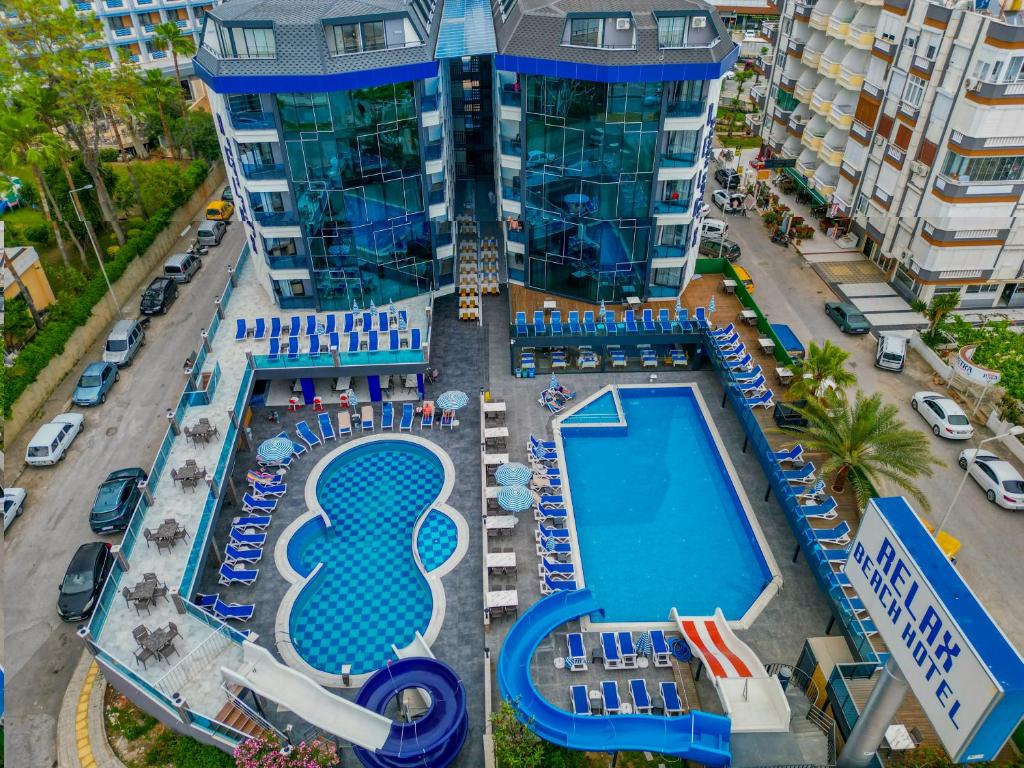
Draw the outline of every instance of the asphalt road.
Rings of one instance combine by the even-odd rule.
[[[213,301],[227,283],[226,265],[233,263],[244,241],[242,224],[233,222],[220,246],[212,248],[191,284],[181,286],[178,298],[166,315],[153,318],[147,330],[147,343],[130,367],[123,369],[104,406],[85,410],[85,429],[72,445],[65,461],[50,468],[25,468],[22,460],[27,442],[40,424],[70,407],[70,395],[85,364],[100,359],[105,336],[91,349],[73,375],[68,377],[47,402],[43,416],[16,436],[10,435],[6,459],[6,485],[25,487],[28,495],[24,514],[13,522],[4,538],[6,653],[6,748],[9,765],[42,767],[56,765],[56,722],[62,698],[83,647],[75,635],[76,626],[62,622],[55,612],[57,589],[72,555],[81,543],[97,538],[89,529],[87,519],[96,488],[110,471],[127,466],[150,467],[166,429],[165,410],[175,405],[183,385],[182,362],[199,347],[199,331],[207,325],[214,310]],[[138,302],[126,304],[125,317],[138,316]],[[186,250],[191,234],[177,245],[175,252]],[[116,543],[121,535],[105,537]]]
[[[947,441],[931,435],[925,422],[909,405],[915,391],[935,389],[930,367],[912,350],[903,373],[888,372],[874,367],[876,337],[845,335],[824,313],[824,302],[837,299],[828,286],[792,247],[785,248],[772,244],[760,218],[752,214],[747,217],[730,216],[728,237],[741,245],[743,255],[738,263],[748,270],[755,283],[755,300],[771,322],[788,324],[806,346],[812,340],[820,344],[827,338],[850,352],[849,365],[858,377],[857,387],[868,393],[881,393],[886,401],[897,404],[907,425],[927,431],[932,450],[947,466],[937,469],[933,478],[919,482],[932,506],[929,517],[936,524],[945,513],[963,476],[956,463],[960,451],[991,435],[990,431],[976,423],[976,438],[971,441]],[[1024,613],[1019,610],[1020,583],[1024,583],[1024,560],[1018,555],[1024,535],[1024,514],[1007,511],[988,502],[977,483],[968,479],[945,529],[962,541],[963,547],[958,560],[958,570],[1017,647],[1024,647]],[[1009,452],[992,442],[986,448],[1008,458]],[[719,186],[713,181],[708,186],[707,197]],[[721,218],[722,213],[712,206],[712,216]]]

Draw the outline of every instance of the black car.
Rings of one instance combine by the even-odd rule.
[[[89,523],[93,533],[108,533],[122,531],[127,527],[140,499],[141,492],[138,488],[138,483],[147,479],[147,473],[141,468],[134,467],[117,470],[109,474],[99,488],[89,516]]]
[[[58,614],[64,621],[83,621],[91,615],[105,580],[112,566],[114,560],[109,542],[90,542],[80,546],[73,557],[59,588],[57,607]]]
[[[806,400],[798,400],[791,403],[780,402],[775,404],[773,418],[778,427],[785,429],[802,429],[808,427],[809,421],[796,409],[805,407],[807,403]]]
[[[152,281],[143,294],[139,310],[145,315],[164,314],[177,297],[178,291],[177,284],[173,279],[166,277],[157,277]]]
[[[715,171],[714,176],[715,180],[722,185],[722,187],[728,190],[737,189],[741,181],[741,175],[734,170],[726,168],[720,168]]]

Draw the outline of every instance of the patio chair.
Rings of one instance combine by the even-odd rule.
[[[683,707],[679,696],[675,681],[660,681],[659,687],[662,703],[663,712],[665,716],[679,715],[683,714]]]
[[[401,431],[411,431],[415,417],[415,406],[409,402],[403,403],[403,410],[399,426]]]
[[[297,436],[311,449],[315,447],[319,446],[323,443],[310,428],[305,421],[299,421],[295,427]]]
[[[600,683],[601,688],[603,711],[605,715],[619,714],[621,704],[616,681],[606,680]]]
[[[267,326],[265,318],[256,318],[254,322],[253,339],[256,340],[261,340],[267,337]]]
[[[576,716],[588,716],[592,714],[590,706],[589,692],[587,686],[582,684],[570,686],[570,698],[572,706],[572,713]]]
[[[828,520],[833,520],[838,517],[838,513],[836,512],[837,504],[833,497],[829,496],[824,502],[817,504],[806,504],[799,507],[802,516],[809,519]]]
[[[254,583],[259,573],[259,569],[236,569],[224,562],[219,569],[219,584],[226,586],[236,583],[247,585]]]
[[[178,655],[179,653],[173,643],[169,641],[160,648],[159,655],[163,660],[167,660],[172,655]]]
[[[587,656],[582,633],[568,633],[566,637],[567,645],[567,654],[565,658],[566,667],[571,671],[585,671],[587,668]]]
[[[133,651],[133,654],[137,663],[141,663],[145,670],[147,667],[147,661],[155,656],[154,652],[148,649],[141,647]]]
[[[583,322],[584,332],[591,335],[596,334],[597,330],[595,322],[595,317],[594,312],[589,310],[584,312],[584,318]]]
[[[356,353],[359,351],[360,339],[360,334],[357,332],[350,332],[348,335],[348,353]]]
[[[169,588],[165,585],[159,585],[154,588],[153,595],[154,600],[157,598],[162,598],[169,603],[169,596],[168,598]]]
[[[652,630],[650,633],[653,664],[657,667],[671,667],[671,656],[668,643],[663,630]]]
[[[549,595],[556,592],[567,591],[572,591],[577,589],[577,584],[575,580],[557,580],[545,575],[540,584],[540,590],[543,595]]]
[[[274,362],[280,357],[280,340],[275,336],[270,338],[269,343],[268,353],[267,357],[269,362]]]
[[[527,336],[529,333],[526,316],[526,312],[518,311],[515,315],[515,334],[521,336]]]
[[[636,321],[635,310],[626,310],[623,314],[623,320],[627,333],[637,333],[639,329]]]
[[[377,330],[372,330],[367,333],[367,351],[372,352],[378,351],[379,347],[379,334]]]
[[[552,335],[562,335],[562,331],[561,314],[560,310],[552,310],[551,315],[551,331]]]
[[[260,547],[265,544],[267,535],[266,532],[247,532],[244,528],[232,527],[229,534],[230,541],[239,544]]]
[[[315,336],[317,333],[317,319],[315,315],[307,315],[305,319],[305,335],[311,337]]]
[[[641,350],[642,367],[657,367],[658,363],[657,353],[652,349],[646,348]]]
[[[281,336],[282,332],[282,325],[281,318],[277,317],[271,317],[271,326],[270,335],[272,339]]]
[[[624,665],[628,667],[635,667],[637,663],[637,654],[633,640],[632,633],[628,631],[621,631],[617,633],[617,637],[620,653],[622,657]]]
[[[132,630],[133,639],[140,645],[149,634],[149,630],[143,625],[139,625]]]
[[[731,371],[749,371],[752,367],[751,365],[752,359],[749,353],[744,355],[741,359],[733,361],[724,361],[725,367]]]
[[[263,552],[262,548],[247,548],[228,543],[225,548],[225,562],[232,566],[243,563],[254,563],[261,560]]]
[[[335,334],[337,330],[337,316],[333,313],[327,313],[326,318],[324,332],[328,335]]]
[[[548,575],[553,580],[567,579],[571,580],[575,578],[575,572],[573,563],[565,563],[557,561],[551,561],[546,558],[542,558],[538,566],[538,574],[541,579]]]
[[[318,425],[323,441],[332,440],[337,438],[329,413],[325,412],[320,412],[317,416]]]
[[[627,367],[627,360],[625,352],[622,349],[617,348],[609,350],[609,354],[613,367]]]
[[[232,519],[232,526],[250,528],[254,528],[258,530],[262,530],[268,527],[272,520],[271,516],[251,515],[246,516],[239,516]]]
[[[710,330],[710,326],[708,321],[705,307],[697,307],[695,310],[695,321],[699,329],[706,330]]]
[[[625,667],[619,651],[615,633],[611,632],[602,632],[600,638],[603,655],[603,664],[605,669],[620,669]]]
[[[816,479],[814,475],[816,470],[813,462],[809,462],[801,467],[796,469],[786,470],[781,470],[781,475],[783,479],[792,484],[797,484],[807,486],[812,485]]]
[[[543,335],[546,331],[546,324],[544,320],[544,312],[541,310],[535,310],[534,314],[533,327],[535,335]]]
[[[809,540],[828,546],[840,546],[844,547],[850,543],[850,537],[851,529],[846,521],[842,521],[837,525],[828,529],[812,528],[808,528],[805,533]]]
[[[294,315],[290,317],[288,330],[286,331],[290,337],[298,337],[301,327],[301,321],[299,315]]]
[[[796,444],[788,449],[776,450],[773,455],[777,463],[781,464],[788,463],[795,463],[801,460],[803,453],[803,448],[801,444]]]
[[[684,350],[674,349],[669,352],[673,367],[677,367],[686,366],[688,363],[688,358],[687,354]]]
[[[543,522],[539,522],[537,530],[535,532],[535,540],[539,541],[542,539],[553,539],[561,541],[566,541],[570,540],[569,532],[567,529],[547,528]]]
[[[692,327],[690,322],[688,309],[683,306],[677,314],[677,319],[683,332],[688,333],[692,331]]]
[[[649,694],[646,685],[646,680],[643,678],[634,678],[629,680],[629,687],[633,703],[634,712],[640,714],[650,714],[652,710],[652,706]]]
[[[663,333],[670,333],[674,329],[669,310],[665,308],[659,309],[659,317],[658,321],[660,329]]]
[[[394,422],[394,405],[390,402],[384,402],[382,407],[381,430],[393,430]]]
[[[648,308],[644,308],[642,314],[642,322],[645,332],[653,332],[657,330],[657,327],[654,318],[652,309]]]
[[[747,371],[730,371],[730,375],[735,382],[739,384],[759,377],[763,378],[763,372],[760,366],[758,365]]]
[[[187,541],[190,537],[186,527],[179,525],[178,526],[173,535],[172,541]]]
[[[572,310],[568,312],[568,318],[567,320],[570,334],[575,335],[580,335],[582,330],[580,325],[579,316],[579,310]]]
[[[618,324],[616,320],[614,311],[610,310],[606,310],[604,314],[604,322],[605,332],[609,335],[613,335],[618,333]]]
[[[411,336],[410,349],[415,350],[420,350],[422,342],[421,339],[421,329],[418,328],[411,329]]]
[[[230,620],[247,621],[253,617],[255,604],[225,603],[218,599],[212,607],[213,613],[219,618],[223,620]]]
[[[450,430],[454,430],[455,420],[455,410],[446,410],[442,412],[440,425],[442,429],[447,426]]]
[[[766,390],[755,396],[746,398],[744,403],[752,409],[759,406],[765,408],[766,410],[774,406],[773,395],[772,390]]]
[[[278,499],[274,498],[258,498],[246,492],[243,496],[243,512],[249,512],[256,511],[273,512],[276,508]]]
[[[275,484],[271,484],[255,483],[252,490],[253,495],[263,498],[267,497],[278,498],[282,497],[287,492],[287,484],[283,483]]]
[[[353,430],[350,411],[346,410],[343,410],[338,413],[338,435],[343,436],[352,436]]]
[[[312,335],[308,337],[308,355],[311,357],[317,357],[320,353],[320,341],[318,335]]]
[[[297,336],[289,336],[288,341],[287,360],[292,361],[297,360],[298,354],[299,353],[298,340]]]
[[[708,331],[709,335],[715,338],[725,338],[733,334],[735,330],[734,324],[731,323],[723,328]]]
[[[362,431],[374,431],[375,427],[374,420],[374,415],[372,406],[368,405],[363,405],[360,410],[360,426]]]
[[[163,547],[169,550],[172,548],[172,541],[158,537],[148,528],[145,528],[143,534],[147,544],[147,549],[152,541],[157,544],[158,554]]]

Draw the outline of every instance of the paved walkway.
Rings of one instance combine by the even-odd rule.
[[[59,768],[124,768],[124,764],[115,755],[108,744],[104,728],[104,697],[106,682],[89,653],[83,652],[66,691],[58,724],[57,764]]]

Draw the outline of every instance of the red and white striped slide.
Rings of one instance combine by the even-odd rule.
[[[748,678],[756,675],[761,668],[750,648],[733,634],[720,611],[716,611],[716,616],[708,618],[680,618],[679,623],[687,641],[695,653],[703,662],[713,676],[717,678]]]

